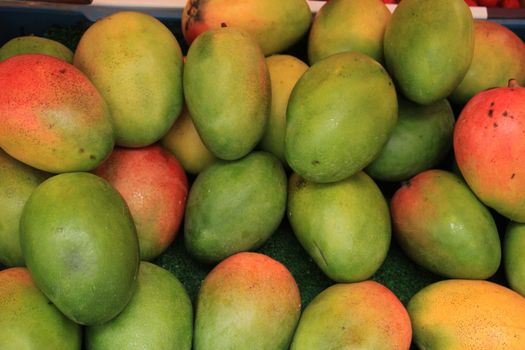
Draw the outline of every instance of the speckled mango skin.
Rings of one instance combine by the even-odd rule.
[[[223,349],[284,350],[288,348],[300,316],[301,302],[298,286],[290,272],[279,262],[261,253],[243,252],[231,256],[218,264],[206,277],[197,295],[193,350]]]
[[[108,157],[114,147],[114,133],[107,104],[99,92],[84,74],[72,65],[60,59],[51,56],[39,54],[25,54],[15,56],[0,62],[0,85],[2,89],[0,96],[0,147],[14,158],[35,168],[53,173],[92,170]]]
[[[509,350],[522,349],[525,342],[525,298],[510,289],[495,283],[483,280],[474,280],[452,279],[434,283],[424,288],[414,295],[407,305],[413,328],[413,340],[419,349],[446,350],[461,350],[466,349],[489,350],[497,349],[502,350]]]
[[[401,302],[389,289],[374,281],[369,280],[364,282],[334,284],[321,292],[310,302],[302,314],[290,348],[292,350],[345,349],[380,350],[408,350],[411,344],[412,332],[410,319],[407,311]]]
[[[514,221],[525,223],[525,164],[525,137],[525,88],[517,87],[506,87],[487,90],[475,95],[464,107],[457,120],[454,132],[453,141],[454,154],[458,166],[465,180],[474,193],[488,206],[494,209],[502,215]]]

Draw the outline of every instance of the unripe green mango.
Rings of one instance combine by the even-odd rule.
[[[307,181],[295,173],[290,177],[288,192],[288,218],[294,233],[301,244],[319,267],[328,277],[338,282],[355,282],[367,279],[377,271],[386,257],[391,239],[391,231],[390,216],[387,203],[380,190],[371,178],[365,172],[358,172],[352,176],[339,182],[324,184]]]
[[[470,65],[474,50],[474,21],[469,7],[464,0],[403,0],[398,4],[386,28],[384,39],[384,51],[386,66],[401,93],[414,102],[421,104],[429,104],[447,97],[459,84],[465,75]]]
[[[185,214],[184,233],[185,245],[190,255],[198,260],[211,263],[219,261],[237,252],[255,249],[261,246],[278,227],[285,213],[287,179],[281,163],[275,156],[265,152],[253,152],[244,158],[234,161],[218,161],[211,165],[199,174],[190,189]]]
[[[50,55],[64,60],[69,63],[72,63],[73,59],[73,52],[67,47],[58,41],[38,36],[30,35],[28,36],[21,36],[13,38],[0,47],[0,61],[4,60],[12,56],[20,54],[30,54],[34,53]]]
[[[525,297],[525,260],[523,257],[523,253],[525,250],[525,224],[513,222],[509,222],[504,236],[503,245],[503,256],[504,268],[509,286],[520,294]]]
[[[182,73],[183,67],[182,52],[175,36],[164,24],[154,17],[144,13],[123,11],[115,13],[97,21],[86,30],[80,39],[74,55],[74,64],[87,75],[107,101],[110,109],[115,130],[117,145],[129,147],[140,147],[149,145],[159,140],[169,129],[180,113],[183,105]]]
[[[391,16],[390,12],[384,2],[380,0],[331,0],[321,7],[314,18],[308,37],[308,53],[309,63],[312,64],[332,54],[347,51],[356,51],[367,55],[379,62],[383,62],[383,39],[386,26]]]
[[[384,68],[377,62],[364,54],[356,52],[345,52],[332,55],[312,65],[301,77],[293,89],[288,104],[285,143],[285,156],[291,168],[307,180],[326,183],[340,181],[358,172],[375,159],[388,140],[397,120],[397,98],[395,89],[390,77]]]
[[[219,158],[227,160],[238,159],[248,154],[259,142],[264,132],[270,111],[271,95],[271,88],[269,74],[264,55],[256,41],[249,33],[242,29],[226,27],[207,31],[199,36],[190,46],[185,64],[183,78],[184,92],[187,106],[195,126],[203,142],[212,153]]]
[[[486,279],[493,275],[499,267],[501,259],[501,246],[496,224],[488,208],[484,206],[464,182],[452,173],[442,170],[433,169],[420,173],[406,182],[396,191],[391,201],[391,212],[395,238],[405,253],[416,263],[434,273],[451,278]]]

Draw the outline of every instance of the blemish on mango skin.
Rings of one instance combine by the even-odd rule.
[[[493,109],[489,109],[487,114],[489,118],[492,118],[493,116]]]

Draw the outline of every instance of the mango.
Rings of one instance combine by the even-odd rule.
[[[183,65],[181,48],[174,34],[161,22],[150,14],[128,11],[120,11],[101,19],[90,26],[81,37],[74,54],[74,65],[86,74],[104,97],[109,106],[115,130],[117,145],[129,147],[143,147],[158,141],[169,129],[180,113],[183,105],[182,71]]]
[[[158,145],[152,145],[147,147],[137,148],[128,148],[116,147],[108,159],[92,172],[106,180],[123,196],[132,216],[139,242],[140,260],[152,260],[164,252],[176,237],[183,218],[188,190],[188,182],[185,172],[175,157]]]
[[[321,7],[315,16],[312,23],[308,38],[308,58],[311,65],[323,58],[335,53],[356,51],[365,54],[379,62],[383,62],[383,39],[386,26],[392,14],[382,0],[331,0]]]
[[[422,171],[427,170],[439,164],[451,149],[455,118],[454,113],[447,98],[428,105],[421,105],[414,103],[398,94],[398,116],[396,124],[389,139],[377,158],[364,169],[374,179],[391,182],[396,181],[406,180]]]
[[[429,104],[445,98],[452,93],[462,80],[470,66],[474,50],[474,21],[469,7],[464,0],[403,0],[396,8],[386,28],[384,36],[384,53],[386,66],[395,81],[400,92],[409,99],[420,104]]]
[[[57,309],[36,286],[28,269],[23,267],[13,267],[0,271],[0,307],[1,311],[0,324],[0,349],[5,350],[36,349],[43,350],[76,350],[81,349],[82,337],[81,327],[70,320]]]
[[[525,175],[522,171],[525,166],[525,140],[523,136],[525,132],[525,88],[517,87],[500,87],[480,92],[473,97],[469,101],[461,111],[454,128],[453,143],[454,154],[458,166],[467,184],[480,200],[503,216],[515,222],[525,223]]]
[[[287,190],[287,179],[282,165],[276,157],[266,152],[253,152],[237,161],[217,161],[199,174],[191,186],[187,202],[184,221],[184,240],[187,251],[195,259],[208,263],[216,263],[237,252],[257,249],[270,237],[277,228],[285,214]]]
[[[289,181],[287,215],[293,231],[300,243],[321,270],[331,279],[338,282],[356,282],[364,280],[372,276],[379,268],[385,259],[389,248],[391,237],[390,216],[387,203],[380,190],[371,178],[363,172],[359,172],[348,178],[338,182],[325,184],[308,181],[296,173],[292,174]]]
[[[395,193],[390,204],[395,239],[406,254],[415,262],[426,269],[437,274],[451,278],[485,279],[491,277],[498,269],[501,259],[501,246],[497,228],[491,213],[477,198],[465,183],[452,173],[442,170],[432,169],[420,173],[403,184]]]
[[[193,42],[188,51],[183,76],[184,91],[187,107],[197,130],[205,145],[216,157],[227,160],[235,160],[247,155],[257,144],[264,133],[270,111],[271,95],[271,88],[268,70],[264,56],[258,44],[249,33],[241,29],[228,27],[206,31]]]
[[[298,287],[292,275],[283,264],[261,253],[241,252],[228,257],[213,268],[205,278],[199,290],[196,302],[196,309],[193,350],[224,349],[285,350],[289,347],[295,329],[300,317],[301,301]]]
[[[412,332],[410,319],[407,311],[398,298],[387,288],[376,282],[368,280],[363,282],[334,284],[319,293],[308,305],[302,314],[291,345],[290,350],[346,349],[393,350],[408,350],[411,344]]]
[[[72,172],[53,176],[40,184],[32,193],[25,205],[20,221],[20,239],[23,256],[37,286],[56,307],[70,319],[79,324],[86,325],[100,324],[110,320],[122,311],[131,298],[136,287],[136,279],[139,262],[139,246],[134,224],[128,208],[123,198],[107,181],[93,174],[84,172]]]
[[[86,327],[85,340],[87,350],[120,349],[191,350],[193,326],[193,311],[191,301],[185,288],[174,274],[150,262],[142,261],[139,268],[136,291],[125,309],[116,317],[102,325]]]
[[[24,54],[15,56],[0,62],[0,85],[3,91],[0,95],[0,147],[14,158],[35,168],[52,173],[56,173],[92,170],[108,157],[114,147],[114,132],[108,107],[103,97],[86,76],[75,67],[65,61],[48,55],[38,54]]]
[[[19,232],[19,224],[24,205],[34,189],[50,175],[46,173],[30,167],[18,161],[10,156],[0,149],[0,191],[0,211],[2,214],[0,217],[0,263],[6,266],[24,266],[25,264],[20,245]]]
[[[523,257],[523,252],[525,248],[525,225],[513,222],[509,222],[507,226],[503,241],[503,257],[504,269],[510,289],[511,288],[525,297],[525,260]]]
[[[283,164],[287,164],[284,154],[286,127],[286,112],[290,95],[293,88],[304,72],[308,69],[308,65],[301,60],[293,56],[285,54],[267,56],[266,61],[270,75],[271,87],[271,109],[266,129],[259,144],[259,149],[272,153],[281,160]]]
[[[244,29],[250,33],[259,44],[265,55],[275,54],[287,49],[300,40],[308,31],[311,21],[311,12],[306,0],[289,0],[285,1],[271,0],[188,0],[182,12],[181,21],[182,34],[188,44],[192,44],[196,37],[208,30],[227,26]]]
[[[418,292],[412,297],[407,306],[413,328],[413,341],[419,349],[450,350],[470,349],[487,350],[498,349],[502,350],[521,349],[525,343],[525,330],[523,326],[525,319],[525,298],[508,288],[492,282],[481,280],[452,279],[437,282],[429,285]]]
[[[197,131],[187,108],[185,106],[180,115],[165,135],[161,138],[160,142],[161,146],[175,156],[185,171],[191,174],[197,174],[213,163],[216,159],[212,152],[205,146]]]
[[[312,65],[302,76],[293,89],[288,102],[285,144],[285,156],[288,163],[293,170],[309,181],[326,183],[340,181],[360,171],[376,158],[388,140],[397,120],[397,98],[393,82],[384,68],[372,58],[357,52],[345,52],[332,55]]]
[[[73,52],[67,47],[58,41],[51,39],[33,35],[23,36],[16,37],[8,41],[0,47],[0,62],[10,57],[20,54],[33,54],[31,53],[45,54],[59,58],[71,63],[73,62]]]
[[[482,20],[476,20],[474,24],[475,36],[474,50],[472,61],[463,79],[450,96],[451,101],[458,105],[462,106],[477,93],[490,88],[507,86],[508,80],[515,78],[520,85],[525,85],[525,45],[520,37],[515,33],[503,25],[494,21]]]

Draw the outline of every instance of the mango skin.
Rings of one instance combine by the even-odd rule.
[[[218,161],[199,174],[191,186],[187,201],[184,222],[184,240],[187,251],[194,258],[205,263],[216,263],[237,252],[258,249],[276,230],[285,214],[287,190],[287,179],[282,165],[276,157],[266,152],[254,152],[239,160],[227,162],[223,161]]]
[[[301,301],[298,287],[293,277],[286,267],[279,262],[263,254],[248,252],[241,252],[227,258],[214,267],[203,281],[197,296],[193,350],[224,349],[287,350],[291,341],[300,316]]]
[[[82,337],[81,327],[63,315],[44,295],[35,284],[28,269],[23,267],[13,267],[0,271],[0,308],[2,312],[0,319],[0,349],[5,350],[35,349],[44,350],[53,350],[57,349],[70,350],[76,350],[81,349]]]
[[[516,87],[487,89],[475,95],[465,106],[458,117],[454,131],[453,140],[454,155],[458,166],[466,182],[479,199],[485,204],[512,221],[525,223],[525,175],[522,171],[525,166],[525,140],[523,136],[525,132],[525,88]]]
[[[45,54],[62,59],[69,63],[73,63],[73,52],[68,47],[57,41],[50,39],[32,35],[28,36],[21,36],[13,38],[0,47],[0,62],[15,55],[33,53]]]
[[[386,67],[392,76],[401,93],[409,99],[420,104],[429,104],[447,97],[459,84],[467,72],[473,56],[474,48],[474,22],[469,6],[462,0],[445,0],[441,1],[427,0],[403,0],[396,8],[386,28],[384,38],[384,51]]]
[[[169,129],[180,113],[183,105],[182,72],[183,68],[182,53],[180,46],[172,32],[160,21],[148,14],[128,11],[121,11],[99,20],[89,27],[81,37],[74,55],[74,64],[87,75],[104,97],[110,108],[118,145],[129,147],[140,147],[149,145],[159,140]]]
[[[270,111],[271,97],[270,78],[264,55],[254,39],[244,29],[227,27],[206,31],[195,40],[188,50],[183,76],[184,92],[187,106],[195,126],[203,142],[216,157],[227,160],[235,160],[247,155],[259,142],[264,132]]]
[[[453,111],[448,100],[444,99],[428,105],[420,105],[412,102],[398,94],[398,116],[396,124],[388,141],[376,159],[365,168],[366,172],[375,179],[389,182],[406,180],[422,171],[429,169],[437,165],[451,149],[455,118]]]
[[[362,171],[350,177],[337,183],[321,184],[307,181],[295,173],[289,178],[287,215],[293,231],[300,243],[323,272],[331,279],[338,282],[356,282],[364,280],[372,276],[382,264],[387,254],[391,238],[390,216],[387,203],[380,190],[371,178]]]
[[[5,88],[0,96],[0,148],[16,159],[35,168],[52,173],[59,173],[92,170],[108,157],[114,146],[114,132],[108,107],[103,97],[85,75],[74,66],[60,59],[51,56],[39,54],[24,54],[15,56],[0,62],[0,86]]]
[[[487,279],[496,272],[501,262],[501,246],[496,224],[489,210],[481,203],[464,182],[450,172],[432,169],[422,172],[403,184],[392,197],[390,205],[395,238],[405,253],[419,265],[434,273],[451,278]]]
[[[477,93],[490,88],[507,86],[509,79],[516,79],[521,86],[525,85],[525,45],[520,37],[503,25],[493,21],[483,20],[476,20],[474,24],[475,32],[475,43],[472,61],[466,74],[463,79],[450,96],[450,100],[456,104],[462,106]]]
[[[452,279],[437,282],[427,286],[414,295],[407,305],[413,328],[413,342],[421,349],[446,350],[476,349],[483,350],[501,349],[502,350],[521,349],[525,341],[525,330],[523,326],[525,319],[525,298],[508,288],[492,282],[481,280]]]
[[[321,292],[309,303],[302,314],[291,345],[290,350],[344,349],[397,350],[408,350],[411,344],[412,332],[410,319],[407,311],[398,298],[387,288],[376,282],[368,280],[363,282],[334,284]]]
[[[314,17],[308,37],[308,58],[311,65],[323,58],[335,53],[350,51],[356,51],[367,55],[379,62],[383,62],[383,39],[386,26],[392,14],[382,0],[332,0],[323,5]]]
[[[42,182],[51,175],[28,166],[16,160],[0,149],[0,183],[0,211],[2,214],[0,217],[0,263],[6,266],[25,266],[24,259],[20,245],[19,232],[19,224],[24,205],[35,188]]]
[[[103,325],[87,327],[85,337],[88,350],[117,349],[126,349],[187,350],[191,349],[193,328],[193,311],[191,301],[185,288],[174,274],[150,262],[141,261],[139,268],[137,289],[126,308],[116,317]]]
[[[246,30],[255,38],[265,55],[275,54],[283,51],[297,42],[308,32],[312,16],[307,2],[303,0],[289,0],[285,1],[275,0],[188,0],[182,13],[181,26],[182,32],[187,43],[192,44],[196,37],[208,30],[220,28],[225,26],[239,28]]]
[[[120,194],[105,180],[91,173],[77,172],[56,175],[41,183],[33,192],[24,207],[20,221],[20,239],[22,252],[37,286],[67,317],[79,324],[88,325],[100,324],[108,321],[122,311],[130,299],[136,287],[136,279],[139,262],[139,246],[134,224],[128,208]]]
[[[525,259],[523,259],[523,252],[525,248],[525,225],[513,222],[509,222],[506,229],[503,242],[503,258],[504,268],[508,283],[511,288],[525,297]]]
[[[358,52],[346,52],[332,55],[312,65],[302,76],[293,88],[288,104],[285,143],[285,158],[292,169],[303,177],[310,181],[325,183],[340,181],[360,171],[376,158],[387,141],[396,123],[398,106],[396,92],[390,76],[382,66],[371,58]]]
[[[284,154],[285,145],[286,123],[286,112],[290,95],[293,88],[304,72],[308,69],[308,65],[299,59],[293,56],[284,54],[268,56],[266,60],[270,76],[271,84],[271,111],[268,120],[266,129],[259,144],[260,149],[271,153],[278,157],[284,164],[287,164]]]

